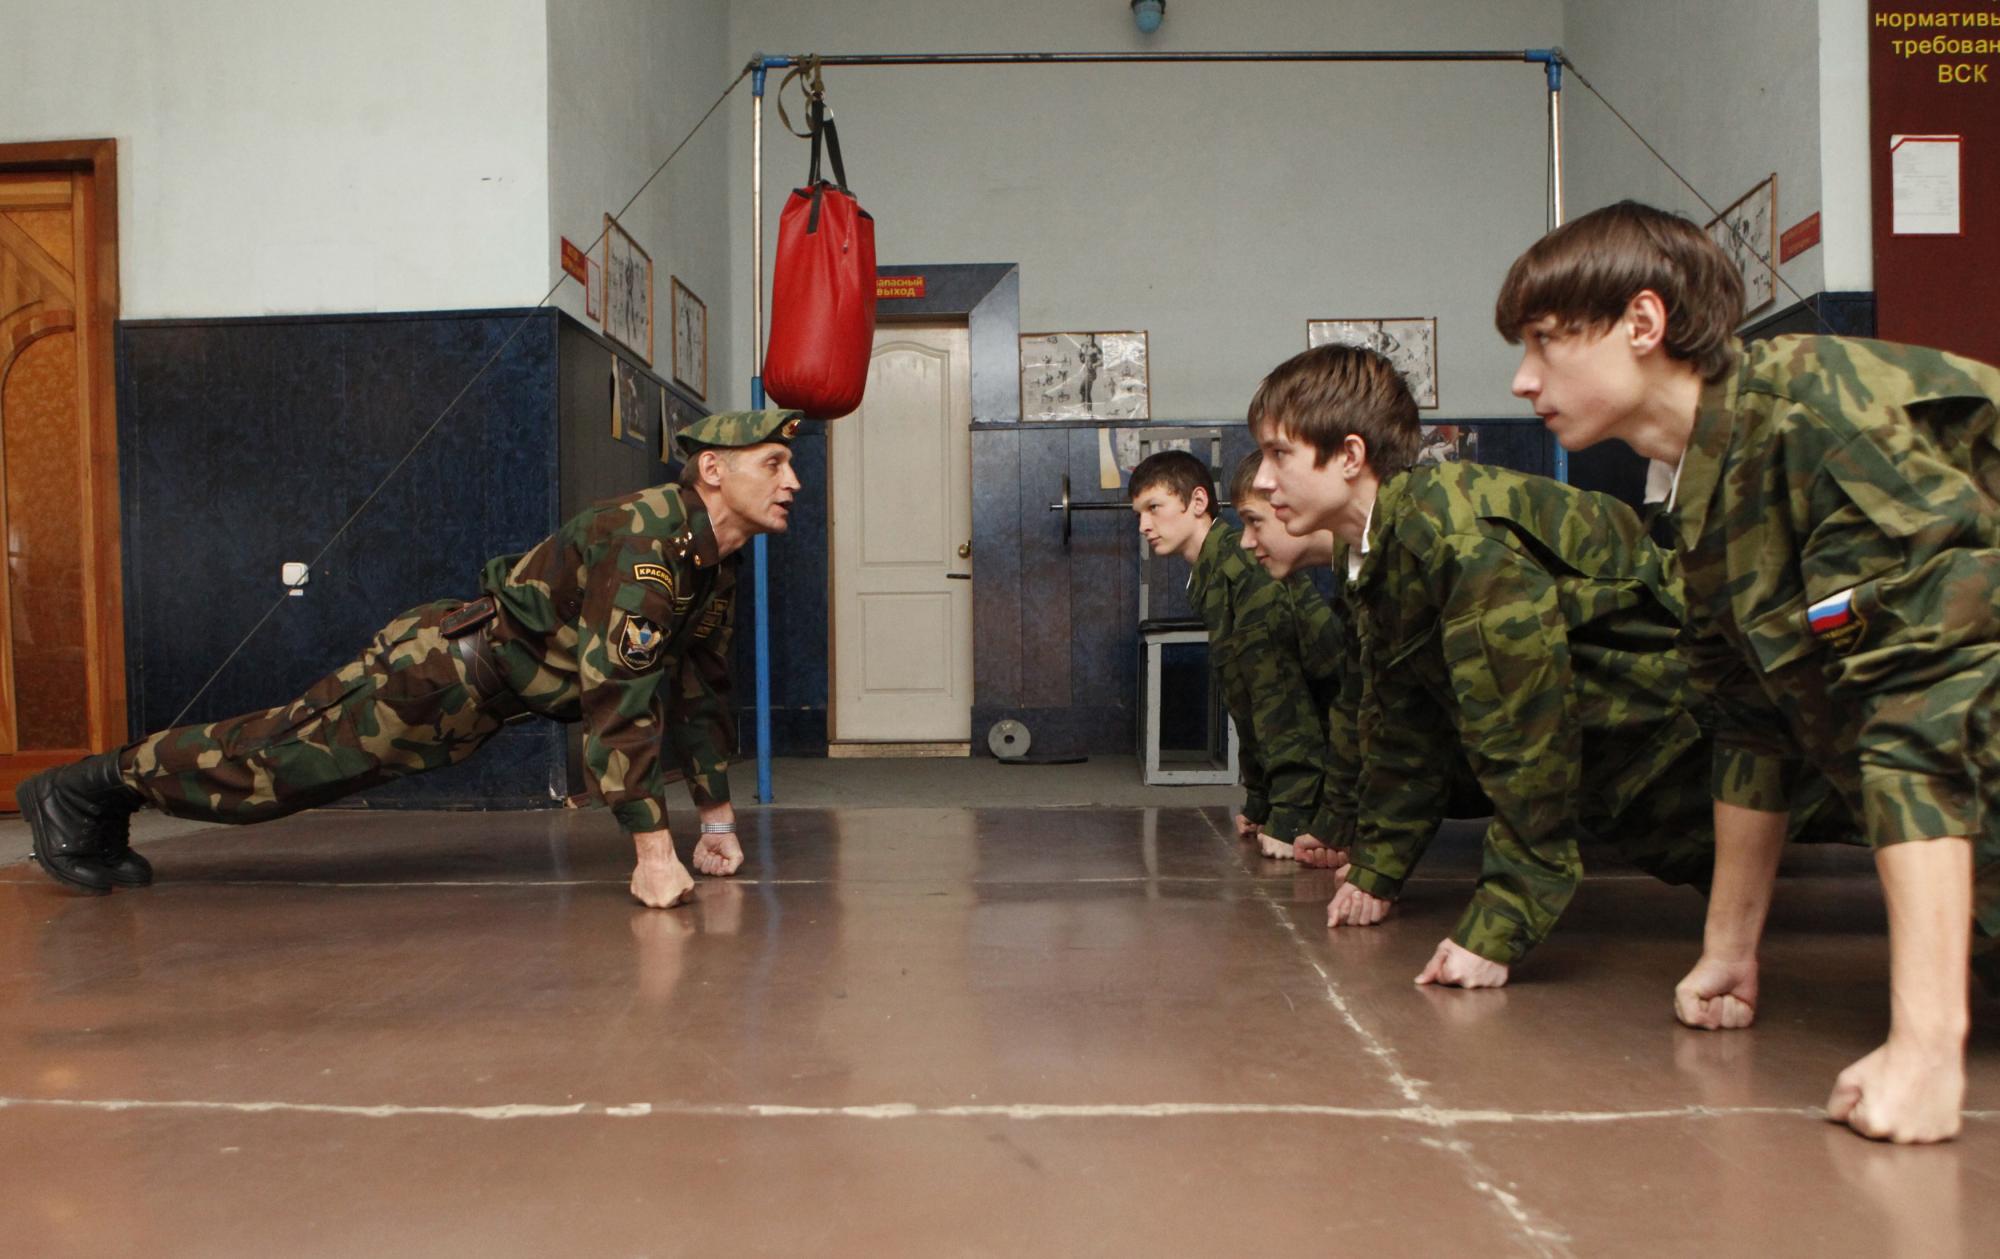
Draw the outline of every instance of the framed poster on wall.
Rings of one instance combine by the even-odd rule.
[[[604,331],[607,336],[633,350],[649,367],[653,361],[653,265],[650,257],[610,214],[605,214],[606,265],[606,297],[604,305]]]
[[[671,374],[673,380],[687,388],[697,399],[707,400],[707,320],[705,304],[676,277],[671,277],[672,307],[671,311],[673,352]]]
[[[1352,345],[1373,349],[1387,357],[1403,376],[1420,409],[1438,408],[1437,323],[1435,316],[1362,319],[1315,319],[1307,322],[1307,348],[1330,344]]]
[[[1024,333],[1019,336],[1021,411],[1023,421],[1090,419],[1150,419],[1148,336],[1145,331]]]
[[[1706,231],[1738,267],[1744,282],[1744,314],[1753,312],[1771,303],[1776,296],[1776,261],[1778,252],[1777,203],[1777,175],[1773,173],[1707,224]]]

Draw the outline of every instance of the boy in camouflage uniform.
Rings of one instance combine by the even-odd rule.
[[[181,817],[228,823],[264,821],[325,804],[385,781],[464,761],[512,718],[528,714],[582,723],[588,782],[634,839],[637,857],[631,893],[649,907],[671,907],[694,886],[673,848],[664,801],[668,755],[681,770],[702,822],[692,864],[706,875],[731,875],[742,863],[727,780],[727,758],[733,746],[728,659],[738,550],[755,534],[785,531],[799,482],[790,465],[796,411],[722,413],[691,425],[677,437],[686,458],[681,484],[655,486],[588,510],[525,554],[492,559],[481,574],[482,597],[429,603],[393,619],[355,660],[328,675],[291,704],[218,722],[172,729],[27,780],[18,793],[41,866],[65,885],[95,893],[151,883],[151,866],[129,846],[129,815],[147,804]]]
[[[1310,586],[1309,570],[1332,565],[1333,536],[1325,531],[1299,536],[1290,535],[1277,521],[1267,499],[1253,486],[1262,456],[1254,450],[1240,460],[1231,478],[1229,500],[1241,523],[1240,545],[1274,581],[1297,591],[1291,602],[1301,658],[1308,675],[1316,680],[1314,700],[1324,705],[1328,739],[1317,817],[1311,834],[1295,837],[1292,856],[1303,865],[1330,869],[1344,864],[1354,825],[1353,779],[1358,770],[1358,751],[1353,740],[1354,724],[1346,709],[1358,696],[1351,683],[1355,673],[1348,666],[1353,654],[1343,622],[1331,603]]]
[[[1357,666],[1359,646],[1334,600],[1322,600],[1302,610],[1302,643],[1309,669],[1336,672],[1339,683],[1327,713],[1328,751],[1316,837],[1294,843],[1295,858],[1302,864],[1345,871],[1359,813],[1357,792],[1360,769],[1359,716],[1362,676]],[[1255,450],[1242,460],[1232,479],[1230,500],[1242,522],[1242,544],[1274,579],[1281,581],[1314,568],[1345,567],[1345,550],[1328,530],[1292,536],[1278,519],[1268,497],[1255,484],[1263,456]],[[1447,818],[1490,818],[1493,811],[1462,753],[1455,755],[1447,777]]]
[[[1675,992],[1682,1022],[1707,1029],[1748,1027],[1758,999],[1757,952],[1785,832],[1785,785],[1801,763],[1817,766],[1862,815],[1889,906],[1892,1016],[1887,1043],[1842,1072],[1827,1103],[1831,1116],[1868,1136],[1908,1143],[1949,1139],[1961,1126],[1971,925],[1987,940],[2000,932],[2000,778],[1993,738],[2000,683],[1999,370],[1942,352],[1836,337],[1785,337],[1747,349],[1733,338],[1743,307],[1739,272],[1703,232],[1676,216],[1628,201],[1582,217],[1542,239],[1513,264],[1495,308],[1500,333],[1525,347],[1513,387],[1570,450],[1613,437],[1677,470],[1672,503],[1688,598],[1688,630],[1698,685],[1715,700],[1717,730],[1713,780],[1717,867],[1701,959]]]
[[[1447,813],[1453,766],[1462,754],[1493,806],[1473,902],[1416,979],[1421,984],[1494,988],[1550,930],[1582,880],[1580,840],[1606,838],[1631,861],[1668,882],[1703,884],[1709,876],[1705,750],[1683,664],[1674,650],[1681,600],[1663,557],[1633,512],[1617,500],[1509,470],[1461,462],[1413,468],[1421,436],[1414,400],[1387,358],[1364,348],[1327,345],[1295,356],[1264,379],[1250,407],[1250,423],[1264,457],[1256,483],[1293,533],[1329,529],[1347,545],[1345,612],[1359,645],[1360,817],[1345,881],[1329,907],[1329,926],[1380,923]]]
[[[1212,665],[1219,672],[1225,700],[1238,734],[1240,779],[1247,797],[1235,820],[1239,838],[1257,840],[1265,856],[1291,859],[1295,839],[1314,843],[1327,748],[1325,715],[1337,685],[1338,661],[1319,660],[1309,669],[1302,641],[1311,605],[1324,602],[1305,576],[1276,583],[1243,551],[1237,530],[1215,517],[1213,485],[1207,467],[1190,453],[1170,450],[1151,455],[1132,472],[1128,493],[1143,536],[1155,555],[1179,555],[1193,565],[1188,591],[1207,628]]]

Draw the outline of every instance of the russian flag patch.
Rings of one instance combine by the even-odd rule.
[[[1853,605],[1853,587],[1810,605],[1807,611],[1808,628],[1816,639],[1843,653],[1849,650],[1861,639],[1867,628],[1866,620]]]
[[[1853,592],[1851,588],[1808,606],[1807,615],[1809,629],[1817,636],[1827,634],[1849,624],[1853,618],[1852,596]]]

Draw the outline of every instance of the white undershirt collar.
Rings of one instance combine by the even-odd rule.
[[[1365,518],[1362,537],[1358,547],[1349,549],[1347,556],[1347,577],[1350,582],[1358,579],[1363,563],[1364,557],[1369,553],[1368,534],[1372,525],[1373,503],[1371,503]]]

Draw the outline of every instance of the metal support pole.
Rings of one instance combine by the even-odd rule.
[[[767,537],[760,534],[753,539],[754,650],[755,658],[757,765],[757,800],[766,805],[773,801],[771,745],[771,684],[769,650],[768,559]],[[756,410],[765,407],[765,396],[761,377],[763,321],[762,302],[763,270],[762,171],[763,121],[766,69],[761,66],[753,71],[752,243],[753,253],[751,406]]]
[[[1559,50],[1552,50],[1552,54],[1546,62],[1548,96],[1551,230],[1565,223],[1563,178],[1561,101],[1562,93],[1562,64]],[[1553,475],[1555,480],[1566,484],[1570,481],[1569,451],[1551,439],[1553,450]]]
[[[818,54],[820,65],[892,67],[968,65],[1059,65],[1096,64],[1372,62],[1514,62],[1544,60],[1547,50],[1260,50],[1181,52],[1015,52],[867,54]],[[787,68],[804,59],[804,54],[760,56],[753,62],[767,69]]]
[[[1560,60],[1552,59],[1547,62],[1550,149],[1552,229],[1565,223],[1562,147],[1562,118],[1561,113],[1562,69]]]

